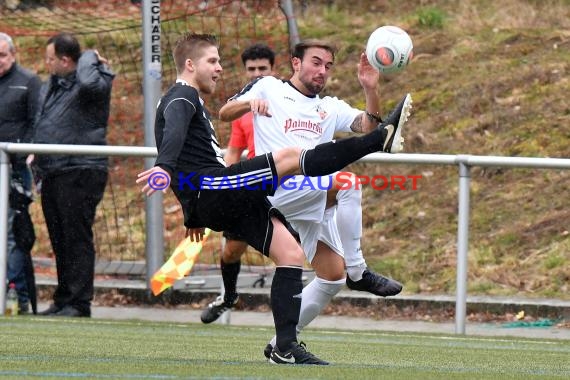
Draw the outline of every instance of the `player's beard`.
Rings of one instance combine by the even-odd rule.
[[[200,93],[207,94],[209,95],[214,93],[216,88],[217,83],[214,81],[209,77],[204,77],[197,81],[198,88]]]
[[[314,95],[319,94],[323,89],[326,83],[324,80],[322,84],[321,83],[317,83],[313,81],[305,81],[307,82],[303,83],[306,89],[312,93]]]

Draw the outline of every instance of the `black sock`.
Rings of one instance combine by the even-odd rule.
[[[315,148],[303,151],[300,158],[300,165],[302,173],[307,176],[318,176],[331,174],[342,169],[348,165],[369,154],[380,151],[385,140],[386,132],[384,129],[376,129],[374,131],[362,136],[348,138],[317,145]]]
[[[276,332],[276,343],[278,348],[282,351],[287,350],[291,343],[297,341],[296,334],[296,327],[298,323],[301,304],[301,295],[303,287],[302,278],[302,268],[298,267],[277,267],[272,281],[271,294],[271,304],[274,320]]]
[[[237,261],[236,263],[225,263],[222,258],[220,261],[221,269],[225,292],[224,293],[224,300],[227,301],[234,300],[237,295],[237,279],[240,271],[241,265],[241,261]]]

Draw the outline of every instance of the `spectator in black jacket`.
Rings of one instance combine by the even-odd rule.
[[[0,142],[30,142],[34,117],[37,110],[37,103],[41,82],[38,76],[18,65],[16,61],[16,50],[12,38],[4,33],[0,33]],[[19,307],[21,314],[29,311],[28,287],[26,281],[25,270],[26,256],[30,252],[25,252],[16,239],[13,223],[19,205],[15,205],[11,203],[8,212],[8,244],[7,275],[8,281],[15,283],[19,298]],[[11,155],[12,188],[17,183],[25,193],[31,191],[31,177],[25,162],[25,157],[20,155]]]
[[[94,222],[96,208],[103,196],[107,180],[107,157],[79,155],[43,155],[35,158],[34,164],[40,184],[42,207],[56,261],[58,284],[53,297],[53,304],[46,310],[38,314],[77,317],[90,317],[93,295],[95,256],[92,227]],[[77,39],[70,34],[61,33],[48,39],[46,50],[46,65],[51,75],[48,82],[41,88],[39,113],[35,125],[34,142],[46,144],[64,144],[105,145],[110,106],[112,83],[114,76],[107,65],[107,60],[101,57],[96,50],[88,50],[82,53]]]

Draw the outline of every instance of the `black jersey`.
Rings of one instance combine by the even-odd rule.
[[[155,136],[158,152],[158,156],[154,164],[169,172],[171,176],[177,176],[181,173],[200,173],[209,168],[226,167],[220,146],[215,136],[215,131],[211,122],[209,112],[203,107],[203,102],[196,89],[183,83],[176,82],[161,99],[158,105],[155,124]]]

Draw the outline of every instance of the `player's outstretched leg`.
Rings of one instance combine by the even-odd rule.
[[[384,122],[380,123],[376,129],[364,135],[337,140],[317,145],[314,149],[302,150],[299,160],[299,167],[302,174],[308,176],[318,176],[327,175],[339,170],[371,153],[379,152],[395,153],[402,150],[402,130],[409,117],[412,106],[411,94],[407,94],[397,105],[389,115]]]

